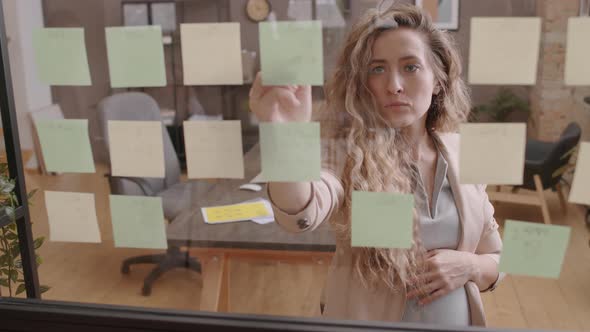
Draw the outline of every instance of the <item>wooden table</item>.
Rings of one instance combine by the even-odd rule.
[[[297,234],[288,233],[275,223],[260,225],[250,221],[212,225],[205,224],[201,212],[201,207],[233,204],[260,197],[266,198],[266,191],[255,192],[238,189],[240,185],[246,183],[260,172],[260,151],[257,144],[245,156],[245,180],[218,180],[205,195],[199,189],[198,181],[193,181],[197,189],[186,192],[190,197],[191,207],[174,219],[167,229],[167,236],[169,244],[186,248],[201,261],[202,267],[203,287],[200,309],[208,311],[227,311],[229,307],[229,281],[230,275],[229,258],[255,260],[274,260],[318,263],[329,262],[335,250],[335,240],[328,223],[324,223],[314,231]]]

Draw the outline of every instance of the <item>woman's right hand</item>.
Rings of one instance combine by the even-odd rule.
[[[256,116],[259,121],[264,122],[309,122],[311,119],[312,108],[311,97],[311,87],[307,85],[263,86],[262,81],[261,73],[258,72],[249,94],[249,105],[250,109]]]

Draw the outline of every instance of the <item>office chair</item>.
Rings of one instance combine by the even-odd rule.
[[[195,196],[195,191],[191,192],[188,184],[180,182],[181,171],[179,161],[169,135],[163,124],[162,129],[165,164],[165,178],[149,178],[112,176],[110,173],[105,175],[108,179],[111,193],[119,195],[158,196],[162,198],[163,209],[165,218],[170,222],[184,210],[190,208],[190,199]],[[106,151],[109,152],[108,133],[108,121],[112,120],[135,121],[161,121],[160,109],[155,100],[146,94],[137,92],[126,92],[104,98],[97,106],[99,120]],[[178,246],[169,246],[167,253],[132,257],[124,260],[121,267],[121,273],[126,274],[130,273],[130,267],[135,264],[157,264],[146,277],[142,289],[142,295],[147,296],[151,294],[152,284],[163,274],[172,269],[182,267],[201,273],[201,265],[197,260],[189,256],[188,252],[181,252]],[[205,193],[208,185],[204,183],[194,183],[190,185],[198,185],[197,193]]]
[[[514,187],[513,192],[523,189],[535,191],[538,193],[538,203],[541,207],[544,220],[547,225],[551,223],[547,206],[543,193],[547,189],[558,192],[561,206],[564,214],[567,212],[567,204],[561,186],[562,179],[563,174],[572,169],[572,165],[569,164],[570,157],[574,154],[578,146],[581,136],[581,131],[580,127],[577,123],[572,122],[565,128],[557,141],[553,142],[548,142],[531,139],[527,140],[525,155],[525,164],[523,184]]]

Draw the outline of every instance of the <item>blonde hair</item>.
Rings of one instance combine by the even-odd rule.
[[[382,32],[398,28],[408,28],[420,32],[430,49],[429,60],[440,92],[433,99],[427,114],[426,125],[428,131],[456,131],[459,123],[466,121],[470,108],[470,99],[465,84],[460,75],[462,70],[459,54],[449,33],[436,29],[430,18],[417,7],[410,5],[395,5],[381,12],[376,9],[370,10],[354,25],[348,35],[335,67],[334,74],[325,86],[326,101],[320,112],[323,136],[332,140],[337,139],[344,142],[345,160],[342,170],[341,179],[345,194],[342,210],[345,218],[332,218],[337,237],[344,243],[350,243],[352,191],[413,193],[417,175],[413,168],[414,163],[410,154],[411,149],[402,130],[392,129],[377,110],[377,104],[367,85],[369,64],[372,56],[372,46]],[[425,251],[419,239],[419,223],[414,209],[414,239],[411,249],[352,248],[354,267],[361,281],[372,288],[381,283],[393,290],[400,286],[417,286],[408,282],[420,273]],[[335,169],[343,166],[331,164]]]

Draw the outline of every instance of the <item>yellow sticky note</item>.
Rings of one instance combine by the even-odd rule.
[[[238,204],[214,207],[202,208],[202,213],[206,223],[219,223],[236,221],[247,220],[254,218],[265,217],[272,215],[267,205],[263,200],[258,202]]]
[[[582,142],[580,145],[576,165],[572,186],[569,195],[569,202],[580,204],[590,205],[590,142]]]
[[[109,147],[110,151],[111,171],[113,176],[147,177],[158,178],[165,178],[165,169],[163,143],[163,130],[161,121],[109,121],[108,125]]]
[[[192,23],[190,24],[181,24],[181,35],[182,55],[185,85],[241,85],[243,81],[240,33],[240,23]]]
[[[60,192],[44,191],[45,201],[49,225],[49,233],[51,241],[75,242],[88,243],[101,243],[101,238],[96,214],[94,194],[88,193]]]
[[[540,45],[541,23],[541,18],[537,17],[472,17],[471,22],[471,27],[468,80],[472,84],[483,84],[498,85],[502,84],[523,85],[534,85],[536,81],[537,65]]]
[[[570,17],[568,20],[566,49],[565,66],[565,85],[590,85],[590,66],[588,66],[588,60],[590,57],[590,45],[588,37],[590,34],[590,17]]]
[[[225,121],[184,121],[184,127],[185,149],[186,153],[188,178],[236,178],[240,179],[244,178],[244,162],[243,158],[241,124],[240,120],[229,120]]]
[[[460,150],[459,173],[460,183],[465,184],[517,185],[523,182],[526,135],[526,123],[467,123],[460,126]]]

